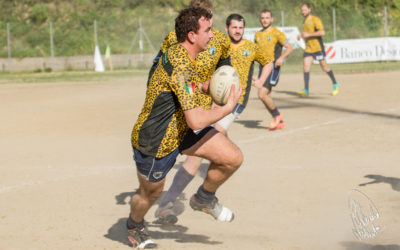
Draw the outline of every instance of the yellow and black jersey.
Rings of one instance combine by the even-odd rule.
[[[303,26],[304,32],[307,33],[311,33],[319,31],[324,29],[322,22],[318,17],[311,15],[309,15],[305,20]],[[305,38],[306,45],[305,52],[312,53],[322,51],[324,51],[324,47],[322,38],[323,37],[320,36],[316,37]]]
[[[253,65],[255,60],[264,66],[273,60],[273,58],[269,56],[256,44],[246,39],[242,39],[242,41],[237,45],[231,45],[230,55],[231,59],[232,66],[236,69],[240,77],[240,81],[243,91],[238,103],[246,106],[248,99],[251,87],[251,83],[253,74]]]
[[[254,40],[256,44],[257,44],[264,50],[265,50],[268,56],[273,57],[274,61],[280,57],[282,52],[282,48],[284,44],[288,42],[286,37],[285,34],[276,28],[272,26],[269,29],[265,30],[261,30],[256,32]]]
[[[169,154],[179,146],[188,130],[188,126],[185,119],[183,111],[198,107],[202,105],[202,99],[204,95],[200,91],[196,79],[196,61],[190,58],[186,49],[179,44],[175,44],[168,48],[160,59],[157,67],[150,81],[147,89],[145,102],[137,121],[132,131],[131,141],[133,146],[144,154],[156,157],[161,158]]]
[[[198,54],[196,58],[197,66],[196,70],[197,72],[197,77],[196,82],[200,82],[202,83],[206,81],[211,77],[215,70],[217,66],[226,65],[231,65],[229,54],[230,44],[230,39],[228,35],[217,30],[212,29],[214,36],[209,42],[207,50],[203,51]],[[172,45],[177,43],[177,39],[175,31],[171,31],[166,36],[160,50],[164,53],[166,49]],[[205,108],[211,105],[212,101],[211,97],[207,95],[203,95],[202,103]]]

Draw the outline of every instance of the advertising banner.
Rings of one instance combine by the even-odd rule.
[[[325,43],[326,59],[327,63],[349,63],[362,62],[383,61],[387,61],[400,60],[400,38],[396,37],[383,37],[381,38],[355,39],[347,40],[339,40],[332,43]]]

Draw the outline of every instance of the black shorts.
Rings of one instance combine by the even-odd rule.
[[[166,156],[159,158],[143,154],[140,151],[133,147],[133,155],[135,163],[136,163],[137,171],[149,181],[152,182],[158,182],[164,179],[167,174],[175,164],[177,156],[184,150],[188,149],[195,144],[214,127],[209,126],[197,132],[197,133],[190,129],[185,136],[183,141],[179,147]]]
[[[263,86],[268,89],[277,85],[279,81],[280,73],[281,68],[279,67],[275,68],[275,62],[273,62],[272,69],[272,70],[267,79],[264,83]],[[262,70],[263,66],[260,65],[259,76],[261,75]]]
[[[303,57],[307,57],[312,56],[314,59],[315,60],[319,61],[324,60],[325,60],[326,56],[325,51],[320,51],[312,53],[306,52],[304,52]]]

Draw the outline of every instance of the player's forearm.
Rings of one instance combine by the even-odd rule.
[[[265,82],[272,71],[273,63],[271,62],[263,66],[261,74],[259,78],[259,81],[263,83]]]
[[[209,110],[206,110],[201,107],[199,107],[192,109],[184,111],[185,116],[187,124],[192,130],[196,130],[201,129],[215,123],[227,115],[232,111],[229,107],[225,106],[219,106]]]
[[[293,47],[289,44],[291,43],[288,43],[284,45],[285,49],[282,54],[280,58],[285,59],[293,52]]]
[[[310,37],[321,37],[325,35],[325,31],[324,30],[320,30],[312,33],[310,33]]]

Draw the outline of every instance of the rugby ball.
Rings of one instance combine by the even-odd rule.
[[[215,103],[219,105],[225,105],[227,102],[230,93],[231,85],[234,84],[236,94],[239,90],[240,80],[239,76],[237,72],[233,67],[228,65],[225,65],[218,68],[213,74],[210,81],[209,90],[210,95]]]

